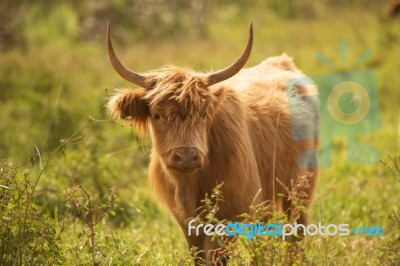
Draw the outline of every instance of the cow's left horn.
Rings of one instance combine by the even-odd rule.
[[[240,71],[246,63],[250,55],[252,49],[253,39],[253,27],[251,22],[248,41],[245,49],[241,56],[236,60],[233,64],[226,68],[217,72],[213,73],[208,76],[208,86],[210,86],[217,83],[225,80],[231,77]]]
[[[108,52],[110,60],[116,72],[122,77],[128,81],[133,83],[139,86],[144,88],[148,88],[148,87],[145,81],[146,77],[145,76],[138,73],[132,71],[125,67],[118,58],[113,48],[111,37],[111,29],[110,22],[108,22],[107,27],[107,40]]]

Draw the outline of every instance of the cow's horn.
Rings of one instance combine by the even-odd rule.
[[[240,71],[246,63],[250,55],[252,49],[253,39],[253,29],[252,24],[251,22],[248,41],[245,49],[243,53],[233,64],[226,68],[217,72],[213,73],[208,76],[208,86],[210,86],[217,83],[225,80],[231,77]]]
[[[111,29],[110,22],[108,22],[107,27],[107,40],[108,52],[110,60],[116,72],[122,77],[130,82],[131,82],[141,87],[145,88],[149,87],[146,84],[145,80],[145,76],[138,73],[132,71],[125,67],[118,58],[113,48],[111,37]]]

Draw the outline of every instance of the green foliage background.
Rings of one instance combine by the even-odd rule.
[[[0,234],[17,246],[26,244],[27,238],[21,238],[20,225],[40,242],[32,247],[32,256],[12,261],[6,258],[14,249],[4,241],[0,244],[0,257],[5,264],[27,265],[35,255],[42,264],[87,265],[93,262],[85,219],[76,214],[68,204],[74,196],[86,204],[85,194],[64,194],[79,184],[86,188],[93,200],[107,216],[95,226],[95,262],[104,265],[165,265],[190,264],[190,257],[182,234],[173,220],[157,202],[148,184],[147,167],[150,144],[142,144],[129,129],[109,120],[102,107],[113,88],[134,88],[115,73],[109,63],[105,45],[106,21],[111,20],[117,52],[126,64],[137,71],[146,71],[171,63],[206,71],[227,66],[241,53],[246,40],[250,21],[254,23],[255,39],[252,55],[247,65],[251,67],[267,57],[287,52],[307,75],[316,76],[336,71],[316,60],[318,50],[340,66],[338,40],[344,37],[349,43],[344,70],[369,48],[374,55],[356,69],[374,69],[377,74],[383,125],[382,131],[360,135],[360,142],[373,144],[381,150],[383,158],[389,166],[394,164],[388,158],[399,153],[400,119],[399,115],[400,59],[400,44],[399,17],[388,17],[386,1],[322,1],[304,0],[238,1],[172,0],[58,1],[40,0],[36,1],[6,0],[0,3],[0,159],[5,159],[1,167],[0,194],[2,225]],[[393,214],[399,213],[400,186],[383,164],[347,164],[346,159],[346,138],[338,137],[334,143],[334,166],[321,171],[310,222],[345,223],[352,225],[379,225],[384,227],[384,237],[336,237],[315,239],[306,245],[306,259],[298,264],[324,264],[355,265],[395,264],[399,262],[400,231]],[[106,208],[108,190],[116,186],[118,207]],[[26,204],[25,197],[32,202],[29,212],[22,212],[15,203]],[[26,219],[13,225],[6,219],[21,215]],[[37,180],[37,186],[24,190],[16,189]],[[41,234],[46,234],[48,246],[43,246],[39,240]],[[11,186],[8,182],[13,175],[20,184]],[[46,232],[39,230],[45,225],[56,231]],[[51,158],[42,172],[39,164]],[[278,248],[276,254],[284,256],[284,251]],[[18,194],[22,196],[15,201],[10,199]],[[250,248],[239,247],[244,252]],[[231,264],[245,263],[239,260]]]

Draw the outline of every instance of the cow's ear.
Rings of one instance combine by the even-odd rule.
[[[132,126],[137,130],[139,134],[144,136],[146,134],[149,115],[150,113],[148,104],[144,97],[146,95],[146,91],[144,89],[130,90],[126,90],[118,91],[115,95],[111,97],[106,106],[107,109],[110,115],[114,118],[123,120]]]

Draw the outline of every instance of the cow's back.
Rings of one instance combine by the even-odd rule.
[[[318,137],[318,103],[313,86],[303,84],[306,77],[295,67],[291,58],[285,55],[267,59],[255,67],[244,69],[236,76],[225,82],[225,85],[235,89],[247,107],[248,126],[263,188],[265,200],[271,200],[275,188],[275,194],[286,192],[276,179],[287,185],[290,184],[290,179],[294,179],[301,175],[309,174],[317,166],[315,149],[316,151],[318,143],[315,139]],[[290,98],[290,109],[288,104]]]

